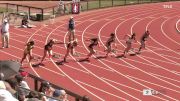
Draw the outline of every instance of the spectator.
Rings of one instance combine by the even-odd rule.
[[[66,90],[62,90],[56,89],[53,93],[53,97],[56,99],[49,99],[49,101],[60,101],[58,100],[63,101],[70,101],[67,99],[67,95],[65,91]]]
[[[14,78],[9,78],[11,79],[7,79],[6,82],[10,85],[11,89],[10,91],[13,95],[14,94],[16,93],[16,89],[18,85],[18,83],[16,79]]]
[[[3,80],[4,78],[4,74],[2,73],[0,73],[0,80]]]
[[[39,96],[38,92],[34,91],[32,91],[29,93],[30,94],[26,96],[27,100],[28,101],[41,101],[39,100],[40,98],[40,94]]]
[[[5,82],[0,80],[0,89],[6,89],[6,87],[4,83]]]
[[[40,91],[42,95],[43,94],[51,97],[53,92],[53,89],[49,83],[50,82],[45,81],[44,80],[41,84],[39,91],[39,93]],[[42,101],[48,101],[48,98],[46,96],[42,96]]]
[[[27,98],[39,98],[39,94],[35,91],[31,91],[26,97]]]
[[[25,94],[24,89],[23,89],[19,87],[19,84],[16,78],[10,78],[12,79],[8,79],[7,81],[10,85],[14,91],[12,92],[11,92],[14,96],[18,98],[19,101],[23,101],[27,98],[25,98]],[[20,77],[19,76],[19,78],[20,78]]]
[[[67,95],[65,91],[66,90],[59,90],[59,95],[60,93],[59,99],[63,101],[70,101],[67,99]]]
[[[15,91],[8,82],[4,81],[3,80],[6,90],[8,91],[12,94],[16,93],[15,92]]]
[[[58,11],[59,9],[60,14],[64,14],[64,7],[65,9],[64,5],[64,1],[59,0],[61,1],[59,1],[59,6]]]
[[[29,26],[29,22],[27,17],[25,17],[27,16],[23,17],[21,25],[22,28],[32,28]]]
[[[90,101],[89,97],[85,95],[84,95],[82,99],[82,101]]]
[[[37,98],[31,98],[26,100],[27,101],[42,101]]]
[[[18,83],[18,86],[24,88],[26,88],[21,90],[23,91],[22,92],[26,95],[30,94],[29,93],[29,91],[27,90],[25,89],[29,89],[30,89],[26,81],[25,82],[25,77],[24,77],[21,75],[16,75],[15,77]],[[24,74],[28,72],[21,72],[21,74],[26,75],[28,74]]]
[[[25,80],[26,80],[29,74],[26,72],[20,72],[20,74],[23,78],[22,83],[21,81],[20,86],[26,88],[26,89],[30,89],[30,88]]]
[[[50,98],[49,101],[59,101],[57,100],[56,99],[59,99],[60,94],[60,90],[56,89],[53,93],[53,97],[56,98],[54,99]]]
[[[68,30],[69,32],[69,42],[74,40],[75,38],[75,34],[74,36],[75,32],[75,23],[73,17],[71,15],[69,22]]]
[[[25,100],[28,101],[42,101],[36,98],[32,98],[30,99]]]
[[[2,40],[2,48],[5,48],[3,47],[7,48],[9,47],[9,25],[8,20],[6,17],[3,22],[1,30]],[[6,47],[5,46],[6,43]]]
[[[25,94],[22,88],[19,88],[17,80],[14,78],[10,78],[12,79],[8,79],[7,81],[10,85],[14,91],[11,91],[12,94],[17,98],[18,98],[19,101],[24,101],[25,99]]]
[[[13,97],[11,93],[5,89],[0,89],[0,101],[19,101],[17,99]]]

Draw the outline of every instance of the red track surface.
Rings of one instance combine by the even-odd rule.
[[[69,56],[68,61],[70,62],[63,65],[56,65],[55,61],[62,61],[64,55],[66,50],[65,46],[61,45],[55,45],[53,48],[54,53],[61,55],[60,59],[46,59],[44,62],[45,65],[38,68],[33,67],[26,63],[25,66],[29,66],[25,70],[60,86],[68,89],[81,95],[87,95],[94,101],[114,101],[129,100],[133,101],[137,100],[150,101],[156,101],[167,100],[171,101],[176,100],[176,101],[180,100],[180,37],[175,26],[180,17],[180,2],[170,2],[166,3],[146,4],[140,5],[136,5],[121,7],[117,7],[91,11],[74,16],[76,23],[76,36],[79,42],[79,46],[75,49],[80,55],[80,57]],[[67,41],[67,26],[68,18],[67,18],[54,24],[50,24],[47,26],[40,26],[30,29],[19,29],[12,27],[11,30],[10,49],[0,49],[0,60],[9,59],[21,59],[25,43],[30,39],[34,39],[36,43],[32,54],[39,57],[42,57],[43,51],[43,47],[50,38],[54,38],[63,41]],[[127,56],[127,58],[119,58],[109,57],[105,59],[95,59],[94,57],[105,55],[104,51],[104,44],[111,32],[116,32],[117,37],[118,51],[116,56],[121,55],[125,45],[123,38],[125,34],[130,34],[133,32],[137,32],[137,39],[139,39],[147,28],[151,34],[146,47],[140,55],[132,56]],[[85,57],[88,52],[87,48],[88,44],[85,40],[91,37],[98,37],[100,40],[100,48],[97,48],[98,54],[91,58],[90,62],[76,62],[75,59],[80,59]],[[155,90],[159,92],[159,95],[143,96],[143,90],[148,88]],[[170,4],[174,8],[168,9],[162,8],[164,4]],[[137,49],[139,46],[139,41],[132,46]]]

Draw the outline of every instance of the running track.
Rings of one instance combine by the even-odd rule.
[[[63,45],[55,45],[53,48],[54,53],[61,55],[60,59],[55,58],[49,59],[47,58],[44,62],[45,66],[36,67],[32,67],[32,64],[28,64],[27,61],[24,61],[24,66],[28,66],[24,70],[58,85],[81,95],[87,95],[94,101],[118,101],[129,100],[134,101],[138,100],[149,101],[159,101],[163,100],[168,101],[179,101],[180,99],[180,37],[177,31],[177,27],[180,16],[180,2],[170,2],[166,3],[146,4],[110,8],[86,12],[79,15],[73,15],[76,22],[76,36],[78,39],[79,44],[75,51],[81,56],[77,57],[69,56],[67,60],[70,62],[59,66],[55,63],[62,61],[67,48]],[[55,19],[56,23],[45,26],[43,24],[31,29],[20,29],[11,27],[10,49],[0,49],[0,60],[13,59],[21,59],[25,43],[29,40],[34,39],[36,43],[33,51],[33,55],[39,57],[43,56],[43,47],[49,39],[54,38],[58,40],[66,42],[67,40],[67,24],[69,17],[63,19],[59,18]],[[146,44],[147,45],[140,55],[132,56],[128,55],[127,58],[116,58],[113,56],[120,56],[125,48],[125,42],[123,38],[125,34],[137,33],[137,38],[138,42],[133,44],[136,51],[139,46],[139,40],[141,36],[147,28],[151,34]],[[118,46],[117,53],[112,55],[112,57],[98,59],[96,58],[105,55],[104,51],[104,44],[111,32],[115,32],[117,37],[116,38]],[[87,47],[89,43],[84,41],[85,40],[92,37],[98,37],[100,40],[100,47],[96,48],[97,54],[90,59],[90,62],[77,62],[76,59],[83,59],[88,53]],[[147,96],[143,96],[143,89],[152,89],[159,92],[157,95]],[[165,4],[170,4],[173,8],[169,9],[162,6]],[[34,61],[35,64],[39,62]]]

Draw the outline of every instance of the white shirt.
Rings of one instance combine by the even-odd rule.
[[[9,33],[9,23],[8,22],[4,22],[2,25],[2,30],[1,28],[2,34],[7,33]]]
[[[30,89],[26,81],[22,81],[20,84],[21,87],[28,89]]]
[[[4,83],[4,81],[0,81],[0,89],[6,89],[6,87]]]
[[[58,100],[50,98],[49,97],[48,101],[58,101]]]
[[[4,89],[0,89],[0,101],[18,101],[18,100],[14,98],[10,92]]]

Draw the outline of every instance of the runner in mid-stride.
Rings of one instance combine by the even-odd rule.
[[[98,45],[99,47],[98,38],[93,38],[86,41],[90,41],[90,45],[88,46],[88,50],[91,52],[86,56],[88,57],[84,60],[89,60],[89,56],[90,57],[97,52],[94,50],[94,47]]]
[[[126,47],[123,53],[123,56],[126,57],[126,54],[130,51],[128,50],[132,49],[132,41],[136,41],[136,34],[134,32],[130,37],[127,35],[124,36],[129,38],[126,40]]]
[[[111,33],[110,36],[110,37],[107,41],[105,45],[105,50],[107,53],[106,54],[106,58],[108,56],[111,51],[112,53],[112,44],[113,42],[116,49],[117,47],[116,48],[115,37],[115,33]]]
[[[26,57],[28,54],[29,56],[29,62],[31,62],[32,57],[33,59],[32,54],[32,50],[34,47],[34,43],[35,45],[34,41],[29,41],[26,45],[26,47],[23,54],[23,57],[20,63],[21,63],[22,66],[22,63]]]
[[[142,36],[140,40],[141,44],[137,53],[138,54],[140,54],[141,49],[144,48],[145,48],[145,42],[149,36],[150,35],[149,31],[145,31],[145,32]]]
[[[40,63],[41,65],[42,63],[45,58],[48,52],[48,54],[50,59],[53,55],[52,48],[54,44],[65,44],[61,42],[57,42],[55,39],[51,39],[44,47],[44,54]]]
[[[75,41],[71,41],[67,43],[67,49],[66,53],[64,57],[64,62],[67,62],[66,59],[70,52],[72,56],[73,54],[74,56],[74,49],[78,44],[77,39],[73,40]]]

